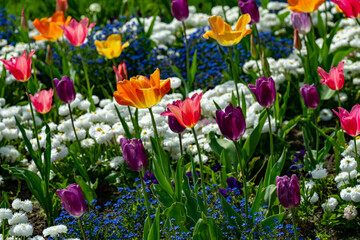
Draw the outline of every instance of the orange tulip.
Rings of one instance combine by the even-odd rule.
[[[288,2],[289,6],[287,8],[294,12],[308,12],[308,13],[316,11],[319,7],[321,5],[326,1],[324,0],[288,0]]]
[[[220,45],[225,46],[231,46],[239,43],[242,39],[244,37],[253,31],[250,29],[246,29],[246,25],[251,22],[251,18],[249,14],[244,14],[238,19],[234,32],[230,25],[225,22],[220,16],[213,16],[208,18],[211,30],[206,32],[203,36],[204,38],[208,39],[209,37],[215,39]]]
[[[160,72],[157,68],[154,73],[150,75],[150,80],[144,76],[139,76],[133,77],[129,80],[124,80],[117,83],[117,91],[114,92],[114,98],[118,104],[128,106],[132,106],[138,108],[150,108],[157,104],[163,97],[166,93],[170,91],[170,79],[160,80]]]
[[[39,31],[41,35],[35,36],[34,37],[35,40],[46,40],[55,41],[60,38],[63,34],[63,30],[57,25],[69,25],[69,23],[71,19],[70,15],[65,19],[64,13],[61,11],[57,11],[49,18],[42,18],[39,20],[36,18],[33,22],[34,27]]]

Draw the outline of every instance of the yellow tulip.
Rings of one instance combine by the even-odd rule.
[[[306,12],[310,13],[316,11],[319,7],[321,5],[326,1],[324,0],[288,0],[288,2],[289,6],[287,8],[294,12]]]
[[[206,32],[203,36],[204,38],[208,39],[209,37],[215,39],[220,45],[225,46],[230,46],[238,44],[244,37],[253,31],[250,29],[246,29],[246,25],[251,22],[251,18],[249,14],[246,14],[241,16],[238,20],[234,32],[230,25],[225,22],[220,16],[213,16],[208,18],[211,30]]]
[[[121,36],[118,34],[113,34],[108,37],[106,41],[95,41],[95,45],[97,50],[99,54],[104,56],[108,59],[111,59],[116,58],[120,56],[123,49],[129,46],[129,42],[125,42],[123,45],[121,41]]]

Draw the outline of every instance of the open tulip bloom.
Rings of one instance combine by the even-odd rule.
[[[53,93],[54,93],[53,89],[49,89],[51,90],[43,90],[39,92],[34,94],[34,96],[30,94],[30,98],[33,105],[37,112],[42,113],[40,114],[45,114],[51,110],[52,101]]]
[[[342,89],[344,85],[344,76],[343,71],[344,63],[343,61],[339,63],[337,67],[332,67],[328,74],[324,69],[323,69],[320,67],[318,67],[318,72],[321,77],[321,83],[328,86],[331,89],[336,91]]]
[[[2,61],[4,65],[6,70],[10,71],[10,72],[18,81],[25,82],[31,77],[31,58],[32,56],[35,52],[35,50],[29,53],[28,58],[25,49],[23,53],[20,57],[12,57],[10,60],[0,59],[0,61]]]
[[[63,31],[61,27],[58,26],[61,25],[69,25],[71,18],[69,15],[65,20],[64,12],[62,11],[57,11],[49,18],[42,18],[39,20],[36,18],[33,22],[34,27],[40,32],[40,35],[34,37],[35,40],[44,40],[55,41],[59,39],[59,38],[63,36]]]
[[[288,0],[288,2],[289,6],[287,8],[294,12],[305,12],[310,13],[315,11],[326,1],[324,0]]]
[[[123,49],[127,48],[129,46],[129,42],[125,42],[123,45],[121,41],[121,36],[118,34],[113,34],[108,37],[106,41],[95,41],[95,45],[97,50],[99,54],[105,56],[107,59],[111,59],[116,58],[120,56]]]
[[[69,25],[59,25],[59,26],[62,30],[63,28],[64,34],[71,44],[78,47],[82,45],[85,41],[88,34],[88,32],[91,28],[95,26],[96,23],[92,23],[89,25],[89,18],[85,18],[78,22],[74,19],[71,19]]]

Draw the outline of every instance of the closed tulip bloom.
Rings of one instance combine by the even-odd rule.
[[[200,119],[201,115],[201,105],[200,103],[202,96],[203,93],[199,94],[195,93],[191,98],[187,98],[183,101],[178,100],[178,106],[173,106],[175,105],[168,104],[167,107],[169,110],[162,113],[160,114],[163,116],[171,116],[175,117],[182,126],[186,128],[192,128],[197,124]]]
[[[123,157],[129,166],[133,171],[141,171],[145,168],[146,168],[148,164],[148,160],[145,149],[142,143],[142,141],[135,138],[127,140],[128,139],[122,138],[121,137],[120,141]]]
[[[64,33],[66,37],[70,42],[73,45],[78,47],[82,45],[84,43],[87,36],[88,32],[91,28],[95,26],[96,23],[92,23],[89,25],[89,18],[85,18],[78,22],[74,19],[71,20],[69,25],[59,25],[60,28],[64,30]]]
[[[117,81],[118,82],[120,82],[126,79],[128,79],[127,70],[125,62],[118,64],[118,68],[117,69],[114,65],[113,67],[113,71],[114,70]]]
[[[31,74],[31,58],[32,56],[35,52],[35,50],[29,53],[28,58],[25,49],[23,53],[20,57],[12,57],[10,60],[0,59],[0,61],[2,61],[4,65],[6,70],[10,71],[10,72],[18,81],[25,82],[30,78]]]
[[[178,120],[173,116],[168,116],[168,123],[169,127],[173,132],[178,133],[182,133],[186,128],[180,124]],[[180,102],[180,100],[176,101],[175,100],[172,104],[172,105],[177,106],[179,106]],[[170,111],[169,108],[168,111]]]
[[[359,0],[331,0],[331,2],[335,3],[339,7],[346,17],[351,18],[357,18],[360,12],[360,4]]]
[[[255,0],[239,0],[238,3],[239,6],[242,14],[248,14],[251,16],[251,20],[250,24],[254,24],[259,22],[259,14],[258,7],[256,4]]]
[[[56,191],[62,201],[62,205],[68,214],[74,217],[81,217],[86,210],[87,206],[80,186],[74,183],[75,184],[70,184],[67,189],[59,190]]]
[[[220,45],[225,46],[230,46],[238,44],[245,36],[251,34],[252,30],[250,29],[246,29],[246,25],[251,22],[251,18],[249,14],[244,14],[238,19],[234,32],[230,25],[224,22],[224,20],[219,16],[213,16],[208,18],[211,30],[206,32],[203,37],[207,39],[211,38],[216,40]]]
[[[63,14],[65,14],[68,8],[68,0],[56,0],[56,11],[61,11],[65,13]]]
[[[321,83],[327,85],[330,89],[335,90],[339,90],[343,88],[344,82],[344,78],[343,71],[344,63],[343,61],[339,63],[337,67],[332,67],[329,73],[328,73],[323,69],[320,67],[318,67],[318,72],[322,79],[321,78]]]
[[[98,53],[101,55],[105,56],[107,59],[111,59],[119,57],[121,54],[122,50],[129,46],[129,42],[125,42],[123,45],[121,41],[121,36],[118,34],[113,34],[108,37],[106,41],[95,41],[95,45]]]
[[[54,80],[53,79],[56,90],[58,96],[61,101],[67,104],[68,104],[74,101],[76,97],[76,93],[74,88],[74,84],[72,80],[67,76],[63,76],[61,80],[60,80],[56,78]]]
[[[256,97],[259,104],[265,108],[269,107],[275,102],[276,98],[276,93],[275,84],[274,80],[270,77],[268,79],[264,76],[260,77],[262,78],[257,79],[255,86],[251,84],[248,85],[250,89],[254,94]]]
[[[42,114],[44,114],[50,111],[51,109],[53,93],[53,89],[49,89],[51,90],[43,90],[38,93],[35,93],[34,96],[30,94],[30,99],[36,111]]]
[[[171,12],[174,17],[179,21],[182,21],[187,19],[189,15],[188,3],[187,0],[171,0]]]
[[[23,7],[21,15],[21,26],[24,31],[28,31],[29,29],[28,23],[25,15],[25,10]]]
[[[61,25],[68,25],[71,19],[70,15],[65,19],[64,13],[61,11],[57,11],[49,18],[42,18],[39,20],[36,18],[33,22],[34,27],[39,31],[41,35],[35,36],[34,37],[35,40],[44,40],[55,41],[59,39],[59,38],[63,36],[63,30],[58,26]]]
[[[324,0],[288,0],[288,2],[289,6],[287,8],[294,12],[306,12],[310,13],[315,11],[326,1]]]
[[[300,88],[300,92],[302,96],[304,103],[304,105],[308,108],[312,109],[316,109],[319,104],[319,100],[320,101],[318,92],[314,84],[310,85],[306,84],[304,86]]]
[[[298,206],[300,203],[300,199],[301,197],[300,192],[300,188],[297,176],[294,173],[290,178],[286,175],[282,177],[276,177],[277,191],[277,195],[280,203],[283,207],[288,208],[292,208]]]
[[[360,105],[358,104],[357,104],[351,108],[350,114],[346,109],[339,107],[338,108],[339,112],[336,112],[333,108],[333,112],[338,116],[341,123],[341,126],[347,134],[354,137],[360,134]]]
[[[298,32],[304,35],[310,32],[311,28],[311,21],[309,13],[304,12],[298,13],[295,12],[291,14],[291,19],[293,27],[298,30]]]
[[[237,141],[244,133],[246,128],[246,124],[244,116],[241,108],[239,107],[234,108],[232,104],[230,103],[225,109],[225,111],[219,110],[216,111],[216,120],[221,132],[225,138],[226,138],[233,141]]]
[[[160,80],[160,72],[157,68],[154,73],[150,75],[150,80],[144,76],[139,76],[133,77],[129,80],[125,80],[117,82],[117,91],[114,92],[114,98],[118,104],[128,106],[132,106],[138,108],[150,108],[157,104],[161,100],[164,95],[170,91],[170,79]]]

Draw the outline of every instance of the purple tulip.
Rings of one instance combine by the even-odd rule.
[[[123,157],[129,166],[133,171],[140,171],[147,167],[148,163],[148,158],[146,154],[146,152],[141,140],[139,140],[135,138],[128,140],[124,138],[121,138],[120,141],[121,146],[123,155]]]
[[[71,103],[74,99],[75,99],[76,95],[73,81],[67,76],[63,76],[61,80],[60,80],[56,78],[54,80],[53,79],[56,90],[58,96],[61,101],[67,104]]]
[[[302,87],[301,86],[300,92],[302,96],[304,103],[304,105],[308,108],[312,109],[316,109],[318,107],[320,99],[319,98],[319,94],[314,84],[310,85],[306,84]]]
[[[219,110],[216,111],[216,120],[220,130],[224,137],[225,137],[230,140],[235,141],[239,140],[239,139],[244,133],[246,128],[246,124],[244,116],[242,111],[240,107],[238,107],[234,108],[231,103],[225,108],[225,111]]]
[[[168,123],[169,127],[173,132],[178,133],[182,133],[186,128],[182,126],[174,116],[168,116]],[[179,101],[175,101],[170,105],[173,105],[179,107],[179,103],[182,101],[177,100]],[[170,109],[166,109],[169,111],[170,111]]]
[[[294,173],[290,178],[286,175],[282,177],[276,177],[277,190],[277,194],[279,201],[282,206],[286,208],[290,208],[298,206],[300,203],[300,188],[297,176]]]
[[[188,4],[187,0],[171,0],[171,11],[173,15],[178,21],[182,21],[188,18],[189,14]]]
[[[303,34],[304,35],[311,31],[311,21],[309,13],[302,12],[300,13],[295,13],[295,12],[291,14],[291,19],[293,27],[299,31],[299,33]]]
[[[228,197],[227,192],[227,190],[225,189],[220,189],[218,190],[221,195],[225,198],[227,198]]]
[[[257,79],[255,86],[251,84],[248,85],[250,89],[256,97],[259,104],[265,108],[268,108],[275,102],[276,98],[276,93],[275,84],[274,80],[270,77],[268,79],[264,76],[260,77],[262,78]]]
[[[228,177],[226,181],[228,185],[228,188],[232,189],[236,188],[237,189],[240,191],[241,191],[241,189],[243,186],[243,184],[239,181],[233,177]]]
[[[258,7],[256,4],[255,0],[239,0],[238,3],[239,6],[242,14],[249,14],[251,17],[251,21],[250,23],[251,25],[259,22],[259,14]]]
[[[86,203],[80,186],[74,183],[75,184],[70,184],[67,189],[59,190],[56,191],[62,201],[62,205],[68,214],[74,217],[81,217],[86,210]]]

